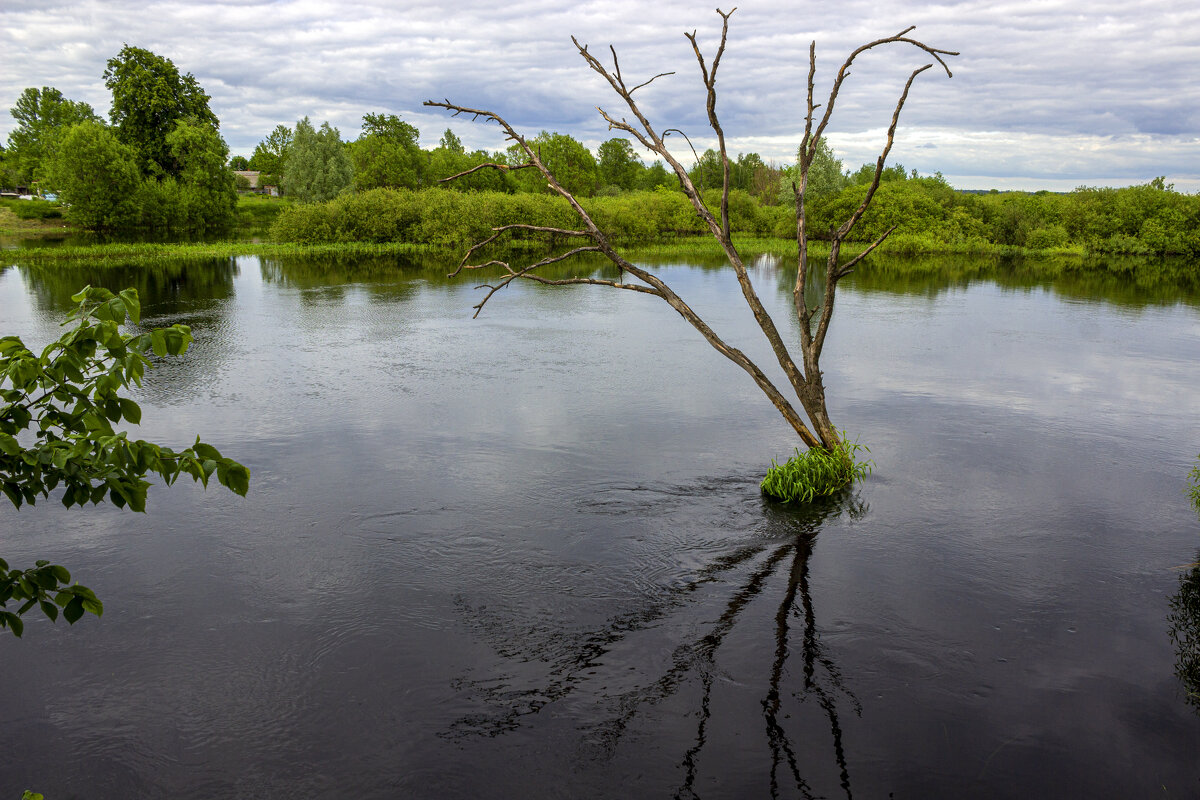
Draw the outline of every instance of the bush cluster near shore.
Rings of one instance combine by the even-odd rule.
[[[998,248],[1100,253],[1200,255],[1200,196],[1179,194],[1159,182],[1119,189],[1082,188],[1066,194],[1016,192],[977,194],[957,192],[938,176],[885,180],[850,240],[871,242],[894,224],[897,228],[886,248],[894,252],[983,251]],[[273,241],[305,243],[386,242],[460,246],[485,239],[494,227],[519,223],[574,229],[580,224],[568,205],[559,197],[545,194],[453,191],[430,189],[380,189],[344,194],[324,203],[296,205],[283,210],[270,228]],[[661,186],[653,191],[633,191],[581,200],[603,230],[619,242],[645,242],[707,233],[682,192]],[[787,238],[795,236],[795,211],[786,205],[767,205],[745,191],[733,190],[729,201],[732,230],[747,235]],[[810,233],[815,239],[846,218],[862,201],[868,186],[853,184],[811,203],[807,211]],[[711,190],[704,195],[710,209],[719,207],[719,193]]]

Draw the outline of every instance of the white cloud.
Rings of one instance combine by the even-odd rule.
[[[573,32],[598,55],[615,43],[628,76],[677,71],[641,92],[646,109],[662,127],[682,127],[701,142],[708,142],[697,66],[682,32],[695,29],[710,60],[721,22],[708,4],[668,0],[648,6],[624,0],[567,4],[536,0],[501,5],[470,0],[449,7],[401,2],[316,3],[311,0],[227,3],[66,0],[0,10],[0,42],[7,66],[0,77],[0,106],[11,105],[26,86],[51,85],[105,113],[109,99],[101,78],[105,62],[127,42],[170,58],[206,88],[233,151],[247,154],[272,127],[308,115],[354,136],[366,111],[396,112],[418,125],[429,145],[451,124],[469,146],[500,147],[495,130],[454,121],[421,108],[422,100],[443,97],[500,111],[522,129],[560,129],[594,145],[609,135],[592,107],[600,103],[618,112],[599,77],[587,70],[569,42]],[[800,126],[808,42],[816,39],[822,88],[851,47],[916,23],[916,35],[933,45],[958,50],[952,81],[931,72],[919,78],[902,118],[894,159],[923,171],[1055,189],[1066,183],[1134,182],[1165,173],[1182,188],[1196,189],[1200,93],[1191,76],[1200,72],[1200,51],[1190,33],[1200,29],[1200,8],[1165,0],[1129,3],[1038,0],[941,2],[845,0],[832,15],[827,7],[772,0],[742,7],[732,18],[730,43],[721,67],[719,109],[735,150],[753,150],[780,161],[792,155]],[[867,53],[852,71],[829,137],[850,164],[870,160],[908,70],[924,62],[919,51]],[[12,130],[12,119],[2,116],[0,137]]]

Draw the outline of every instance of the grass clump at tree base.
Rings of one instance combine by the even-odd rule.
[[[854,482],[862,480],[873,469],[871,460],[857,461],[856,454],[861,450],[869,452],[869,448],[854,442],[847,441],[844,436],[839,445],[832,451],[821,448],[812,448],[802,454],[796,449],[796,454],[781,465],[772,460],[772,465],[761,484],[762,491],[772,498],[786,502],[811,502],[817,498],[833,495]]]

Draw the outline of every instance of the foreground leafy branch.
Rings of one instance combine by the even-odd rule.
[[[197,439],[190,447],[179,451],[141,440],[131,440],[125,431],[116,431],[114,423],[139,424],[142,412],[137,403],[119,393],[140,382],[153,356],[183,355],[192,340],[190,328],[179,324],[140,333],[121,333],[126,319],[138,324],[141,309],[136,290],[128,289],[115,295],[105,289],[88,287],[71,298],[78,304],[64,324],[77,323],[37,356],[17,336],[0,337],[0,490],[18,509],[62,487],[61,502],[67,507],[101,503],[106,498],[118,507],[144,512],[150,474],[158,475],[168,486],[185,473],[206,486],[210,477],[242,497],[248,491],[249,469]],[[0,627],[22,635],[21,615],[37,606],[54,621],[59,609],[70,624],[86,611],[100,616],[104,606],[88,588],[71,583],[69,570],[42,560],[29,569],[15,569],[0,558]],[[22,603],[15,613],[6,609],[9,600]]]
[[[475,307],[477,316],[497,292],[519,278],[549,285],[595,285],[659,296],[697,330],[713,348],[747,372],[809,448],[818,448],[830,454],[846,454],[841,436],[828,417],[820,360],[832,318],[837,283],[890,234],[888,230],[860,254],[843,261],[841,246],[867,209],[878,188],[901,111],[915,78],[934,64],[927,64],[912,71],[896,104],[869,190],[858,207],[830,232],[831,249],[824,268],[824,286],[819,304],[809,305],[804,290],[809,280],[808,247],[804,203],[809,173],[851,64],[863,53],[888,44],[908,45],[924,52],[951,74],[943,57],[958,53],[934,48],[908,36],[913,28],[864,44],[852,52],[839,69],[820,118],[814,98],[816,63],[815,43],[810,46],[805,121],[795,193],[797,258],[793,302],[800,333],[801,359],[795,359],[752,284],[747,268],[732,240],[729,219],[730,165],[724,132],[716,112],[718,70],[726,47],[730,13],[717,10],[722,19],[721,39],[711,63],[706,62],[695,33],[687,34],[705,86],[707,121],[717,137],[723,172],[720,206],[714,214],[686,170],[664,143],[669,133],[683,133],[674,127],[658,132],[634,99],[634,93],[673,73],[661,73],[630,86],[622,72],[615,48],[611,47],[612,67],[607,67],[574,37],[574,45],[590,69],[603,77],[632,116],[621,116],[597,109],[610,128],[626,132],[673,171],[696,214],[721,247],[734,270],[744,298],[805,414],[801,416],[791,401],[745,353],[724,341],[674,290],[655,274],[624,259],[581,204],[556,178],[532,145],[496,112],[441,101],[428,101],[424,104],[497,124],[527,160],[519,165],[490,164],[473,167],[471,172],[488,166],[501,170],[533,168],[540,172],[550,189],[567,201],[583,225],[578,230],[510,224],[496,229],[494,235],[470,249],[454,273],[497,266],[504,272]],[[499,260],[471,261],[481,249],[508,234],[525,231],[550,232],[575,242],[568,250],[522,266]],[[583,253],[601,253],[619,269],[617,280],[583,277],[549,279],[537,270]]]

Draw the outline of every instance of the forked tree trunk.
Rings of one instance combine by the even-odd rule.
[[[693,33],[685,35],[692,47],[706,90],[706,110],[709,123],[716,135],[723,169],[722,196],[717,214],[707,207],[683,165],[667,148],[664,139],[678,128],[657,132],[636,103],[633,93],[674,72],[660,73],[630,88],[623,77],[615,49],[610,46],[613,67],[607,68],[572,36],[573,43],[589,67],[605,79],[636,121],[632,123],[597,108],[610,130],[625,131],[674,170],[680,186],[733,267],[744,298],[805,414],[801,417],[792,402],[749,357],[720,338],[689,305],[655,274],[623,258],[570,191],[565,190],[534,149],[497,113],[441,101],[428,101],[424,104],[495,122],[529,159],[522,164],[483,164],[444,180],[451,180],[489,167],[505,171],[530,168],[540,171],[551,189],[567,200],[583,224],[578,231],[517,223],[496,228],[492,236],[470,248],[452,275],[468,270],[499,266],[505,272],[475,307],[476,317],[495,293],[519,278],[550,285],[598,285],[658,296],[692,325],[716,350],[747,372],[807,446],[836,451],[841,443],[840,433],[829,418],[819,361],[832,318],[837,283],[892,233],[893,227],[857,255],[842,262],[840,248],[876,194],[899,116],[915,77],[933,65],[927,64],[912,71],[896,104],[884,146],[878,158],[872,182],[860,206],[831,234],[830,253],[826,260],[821,302],[811,307],[803,293],[809,277],[808,246],[804,204],[809,172],[850,66],[859,55],[878,46],[896,43],[911,45],[931,56],[951,75],[943,57],[958,53],[934,48],[907,36],[914,28],[860,46],[850,54],[839,69],[819,121],[814,115],[820,104],[814,104],[815,42],[810,45],[805,124],[799,152],[799,180],[795,184],[797,257],[793,305],[800,329],[801,360],[797,363],[754,288],[745,265],[732,240],[729,221],[730,165],[725,138],[716,110],[716,76],[726,45],[730,13],[717,10],[722,19],[720,43],[709,67]],[[478,251],[512,231],[542,232],[580,242],[570,249],[517,268],[501,259],[470,263]],[[583,277],[550,280],[536,270],[586,252],[601,253],[620,269],[618,280]],[[626,283],[626,274],[637,280]]]

